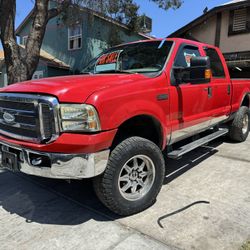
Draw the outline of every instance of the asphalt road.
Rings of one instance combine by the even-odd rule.
[[[205,147],[200,148],[188,154],[179,161],[167,160],[166,165],[167,172],[164,185],[156,203],[146,211],[136,215],[125,218],[118,217],[105,208],[97,199],[93,191],[90,180],[67,182],[63,181],[46,179],[3,171],[0,172],[0,249],[97,249],[201,249],[238,249],[250,236],[250,139],[244,143],[234,144],[221,139]]]

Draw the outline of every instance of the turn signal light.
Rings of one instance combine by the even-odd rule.
[[[205,72],[205,79],[211,79],[212,77],[212,73],[211,69],[206,69]]]

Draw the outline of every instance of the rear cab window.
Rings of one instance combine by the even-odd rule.
[[[206,48],[208,47],[204,48],[205,54],[210,57],[211,66],[212,74],[213,78],[225,78],[226,76],[222,62],[218,53],[214,48]]]

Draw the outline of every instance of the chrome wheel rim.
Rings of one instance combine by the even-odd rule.
[[[246,134],[248,130],[249,124],[249,118],[247,114],[246,114],[243,119],[243,125],[242,130],[243,134]]]
[[[120,193],[126,200],[135,201],[140,199],[148,193],[152,186],[154,182],[155,178],[155,167],[153,161],[148,157],[144,155],[136,155],[128,160],[123,166],[119,174],[118,185]]]

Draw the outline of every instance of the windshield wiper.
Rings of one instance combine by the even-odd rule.
[[[79,74],[88,75],[92,75],[94,73],[90,72],[82,72]]]
[[[99,71],[94,73],[97,74],[103,74],[108,73],[106,74],[111,73],[115,73],[130,74],[136,74],[136,72],[131,72],[123,70],[107,70],[103,71]]]

